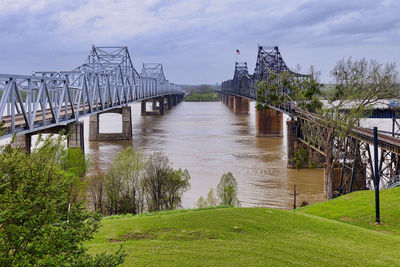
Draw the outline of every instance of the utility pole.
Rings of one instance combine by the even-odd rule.
[[[378,130],[375,126],[373,130],[374,134],[374,166],[375,170],[374,177],[375,199],[375,204],[376,220],[376,224],[380,224],[380,208],[379,189],[380,177],[379,173],[378,164]]]
[[[296,189],[296,185],[294,185],[294,193],[289,195],[292,195],[294,199],[293,200],[293,209],[296,209],[296,197],[301,194],[297,194]]]

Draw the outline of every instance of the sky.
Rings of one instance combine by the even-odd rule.
[[[311,65],[321,72],[321,81],[326,82],[331,81],[330,71],[339,60],[346,57],[374,59],[381,63],[394,62],[400,67],[400,0],[250,0],[115,0],[0,0],[0,73],[29,74],[33,71],[48,70],[70,70],[84,63],[92,45],[103,46],[128,46],[135,67],[140,72],[142,62],[163,63],[165,74],[170,81],[179,84],[216,84],[233,77],[234,61],[247,62],[250,73],[253,73],[257,55],[258,45],[277,45],[287,65],[294,69],[299,65],[303,73],[307,73]],[[240,49],[241,55],[236,56],[236,49]]]

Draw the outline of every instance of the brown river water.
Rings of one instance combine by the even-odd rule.
[[[94,164],[94,171],[106,171],[111,165],[113,160],[120,151],[130,146],[145,156],[157,151],[164,151],[173,163],[174,168],[185,168],[189,170],[191,177],[191,189],[184,194],[183,201],[183,208],[194,208],[200,196],[206,196],[211,187],[216,187],[222,174],[231,171],[237,180],[239,189],[239,199],[242,206],[255,206],[287,209],[293,206],[291,194],[295,183],[299,194],[298,203],[305,201],[310,203],[323,201],[323,169],[304,169],[300,171],[286,168],[287,161],[286,154],[286,136],[282,138],[265,138],[255,137],[255,114],[254,103],[251,103],[251,115],[235,115],[222,102],[182,102],[163,116],[140,116],[140,104],[132,104],[133,134],[133,141],[88,141],[88,135],[89,117],[85,118],[85,152],[90,155]],[[105,114],[100,116],[100,132],[120,132],[122,126],[120,114]],[[286,124],[284,123],[284,133],[286,134]],[[148,109],[152,108],[150,103]]]

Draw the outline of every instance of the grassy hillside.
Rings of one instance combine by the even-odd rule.
[[[375,204],[374,191],[360,191],[349,194],[324,203],[320,203],[298,209],[297,212],[305,213],[323,217],[378,231],[395,234],[400,234],[400,187],[384,190],[380,190],[381,214],[382,225],[375,225]]]
[[[338,266],[351,265],[400,266],[400,256],[394,244],[400,243],[400,237],[370,230],[335,221],[298,212],[260,208],[218,208],[214,209],[192,210],[154,214],[146,216],[123,216],[104,218],[101,230],[88,245],[91,252],[97,252],[115,250],[122,244],[128,255],[124,266],[279,266],[289,266],[293,265],[310,266]]]

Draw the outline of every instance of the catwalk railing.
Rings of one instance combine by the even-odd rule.
[[[165,95],[182,94],[182,90],[179,86],[169,82],[165,78],[161,64],[152,69],[151,76],[146,69],[146,64],[142,65],[144,69],[140,75],[133,66],[127,47],[97,47],[93,46],[86,62],[72,71],[41,71],[29,76],[6,74],[0,74],[0,121],[4,122],[2,126],[6,131],[2,138],[8,137],[17,132],[26,133],[39,131],[44,129],[67,124],[78,120],[83,116],[98,113],[139,101]]]

